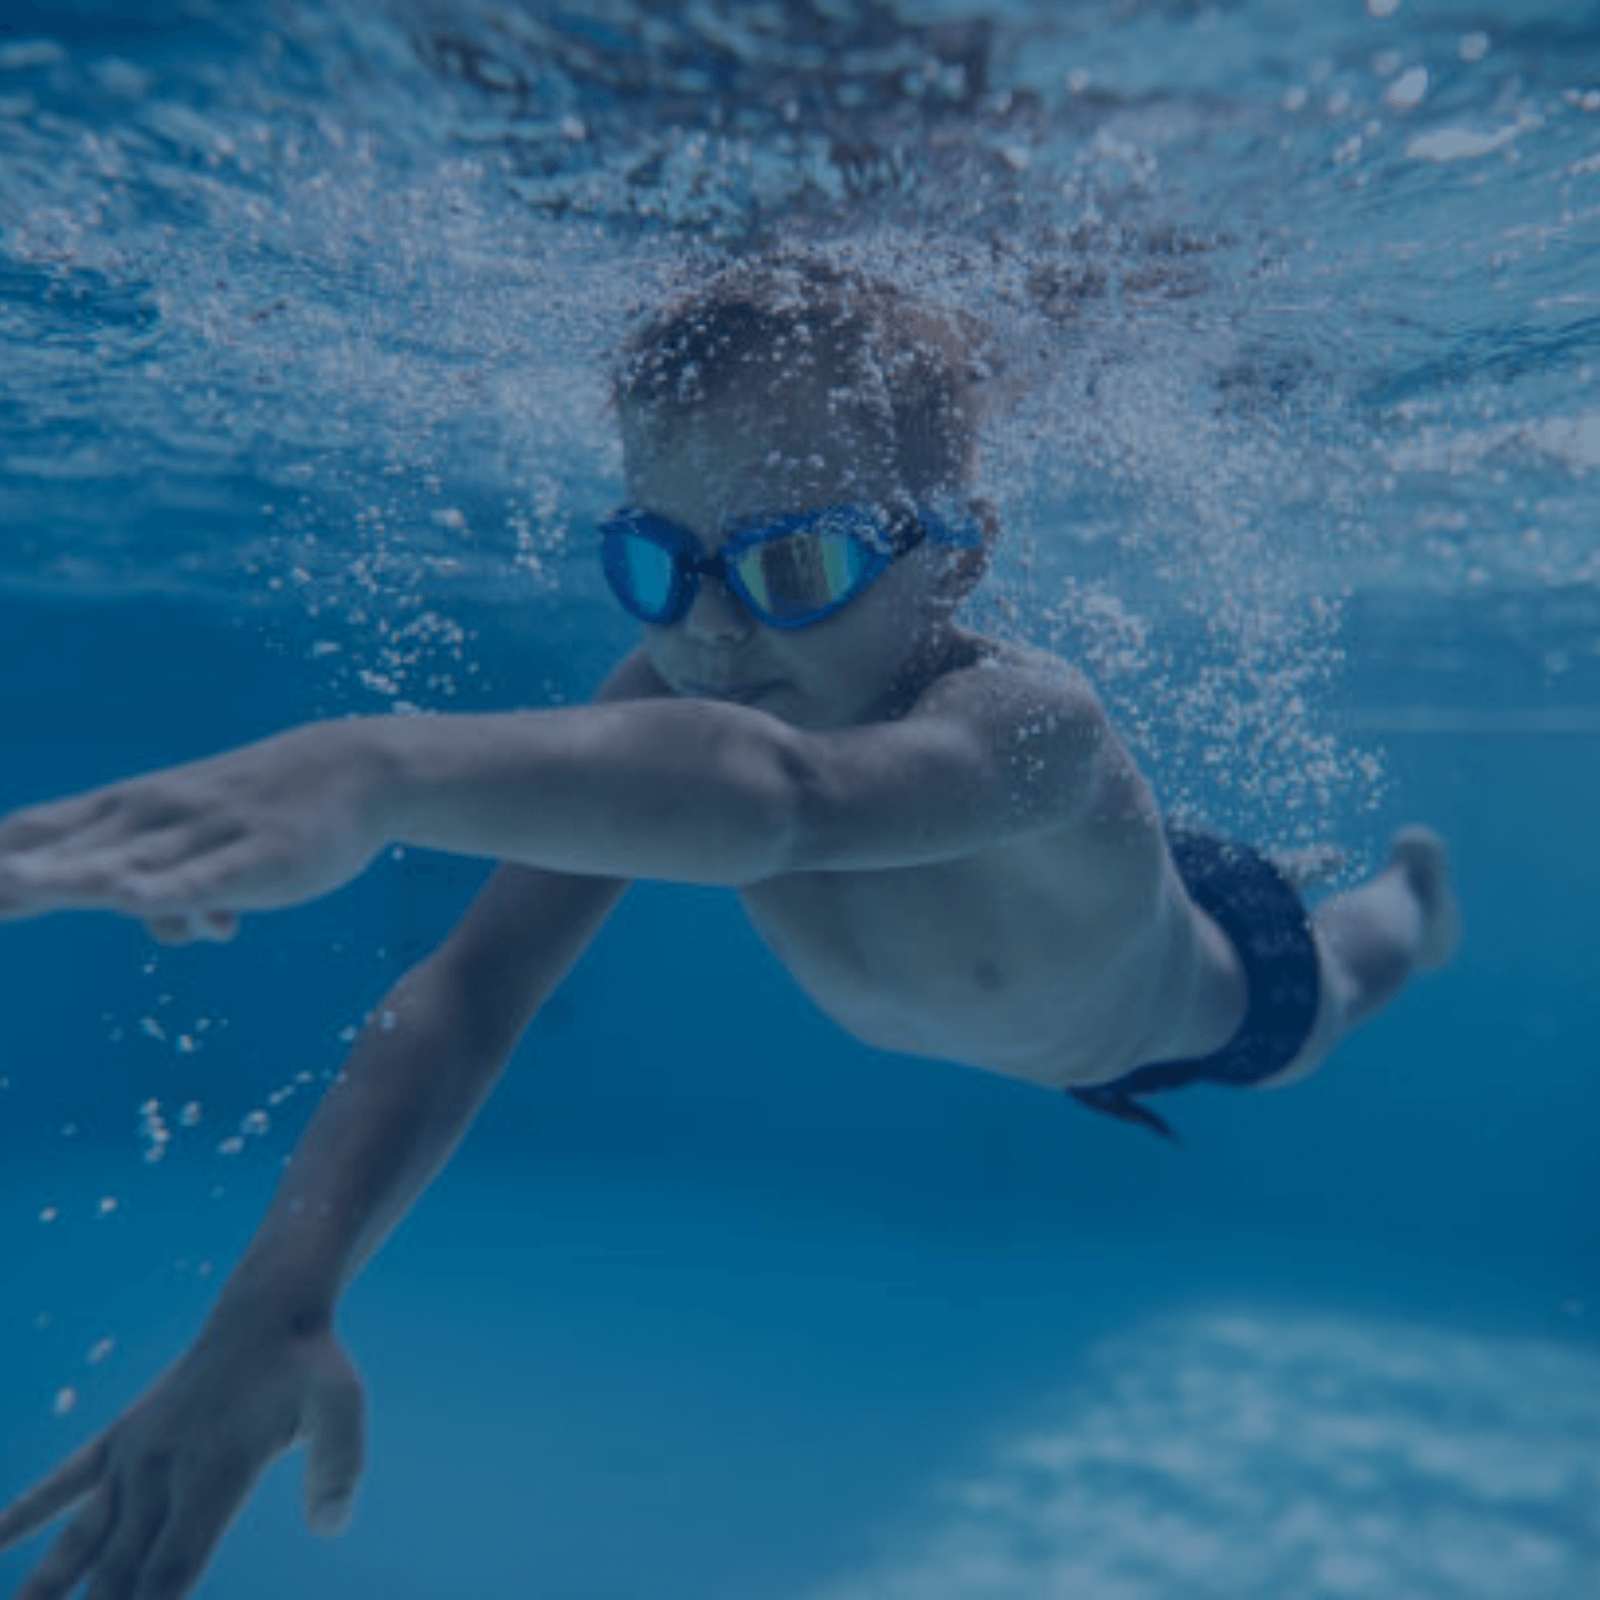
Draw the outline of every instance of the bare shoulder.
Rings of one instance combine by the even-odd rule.
[[[1060,657],[1041,649],[964,634],[957,662],[924,690],[913,710],[913,715],[965,717],[1021,739],[1105,740],[1113,734],[1100,699],[1083,673]]]
[[[1045,651],[964,632],[957,636],[957,650],[946,671],[927,685],[901,724],[909,747],[950,752],[950,781],[979,796],[988,815],[1022,834],[1054,833],[1092,849],[1105,829],[1121,826],[1117,819],[1149,816],[1149,792],[1087,678],[1071,664]]]

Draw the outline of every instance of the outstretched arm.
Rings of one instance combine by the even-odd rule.
[[[23,812],[0,824],[0,917],[74,907],[113,909],[154,921],[284,907],[332,890],[357,875],[386,842],[401,842],[577,873],[732,883],[763,874],[779,841],[782,745],[771,719],[738,706],[687,700],[653,699],[521,713],[351,719],[309,724],[222,755]]]
[[[940,679],[905,718],[831,732],[807,732],[745,705],[669,697],[638,655],[614,675],[615,695],[594,706],[499,715],[361,719],[308,725],[240,750],[20,814],[0,825],[0,918],[74,906],[112,909],[199,933],[201,921],[308,900],[353,878],[385,842],[398,841],[575,874],[743,886],[787,871],[910,865],[967,853],[1082,816],[1100,794],[1102,778],[1127,766],[1092,694],[1069,677],[981,666]]]

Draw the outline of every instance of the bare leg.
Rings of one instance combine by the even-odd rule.
[[[1313,915],[1313,928],[1321,959],[1323,997],[1313,1035],[1294,1063],[1262,1086],[1282,1087],[1312,1073],[1351,1030],[1389,1002],[1416,972],[1442,967],[1452,959],[1460,940],[1460,917],[1451,881],[1448,852],[1441,838],[1429,829],[1411,826],[1396,833],[1387,866],[1365,884],[1327,900]]]

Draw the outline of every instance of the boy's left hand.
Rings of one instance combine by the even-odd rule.
[[[142,776],[70,799],[30,808],[0,822],[0,919],[25,917],[68,908],[112,910],[145,920],[158,937],[171,941],[230,937],[240,912],[284,907],[324,895],[358,875],[384,841],[381,820],[384,768],[372,742],[361,737],[361,721],[314,723],[210,759]]]

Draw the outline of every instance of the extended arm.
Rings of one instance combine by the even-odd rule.
[[[263,1297],[298,1324],[325,1325],[338,1295],[447,1160],[495,1082],[526,1022],[560,982],[623,892],[624,883],[502,867],[444,946],[406,974],[371,1015],[289,1162],[272,1206],[218,1302],[217,1316],[231,1315],[236,1305]]]
[[[229,754],[20,815],[0,827],[0,915],[24,915],[70,905],[105,907],[148,918],[233,912],[291,904],[336,887],[360,870],[383,843],[395,840],[570,873],[740,885],[792,871],[908,865],[952,857],[1081,818],[1098,800],[1105,776],[1128,766],[1093,696],[1073,679],[981,666],[941,678],[904,719],[832,732],[802,731],[756,709],[712,701],[663,698],[636,657],[618,675],[640,695],[585,707],[500,715],[365,719],[311,725]]]
[[[386,831],[409,842],[468,853],[483,852],[572,871],[615,871],[634,877],[738,886],[793,871],[889,868],[952,858],[1081,819],[1115,787],[1140,781],[1083,680],[1067,672],[980,666],[940,678],[905,718],[824,732],[801,730],[761,711],[716,701],[652,699],[556,712],[376,725],[372,734],[387,747]]]

